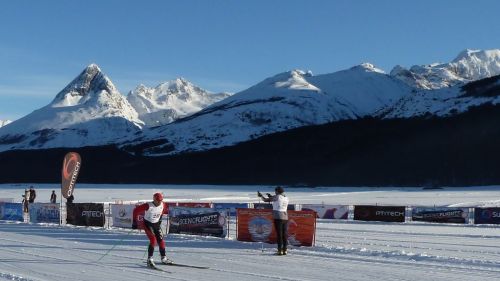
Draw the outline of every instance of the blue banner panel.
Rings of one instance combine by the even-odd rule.
[[[3,209],[2,213],[3,213],[2,219],[4,220],[19,221],[24,221],[23,216],[23,208],[21,203],[3,203]]]
[[[460,223],[465,224],[468,220],[469,213],[468,208],[446,207],[412,207],[412,221],[432,222],[439,223]]]
[[[496,207],[498,208],[476,208],[474,209],[475,217],[474,223],[477,224],[500,224],[500,208]]]
[[[226,212],[230,215],[228,216],[236,216],[236,209],[241,208],[241,209],[245,209],[249,208],[249,204],[247,203],[213,203],[214,209],[217,211],[222,212]]]
[[[59,204],[43,203],[36,203],[34,204],[30,204],[29,210],[30,218],[30,222],[35,223],[59,223],[60,219]]]

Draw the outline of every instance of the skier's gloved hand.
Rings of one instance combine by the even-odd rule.
[[[137,224],[135,223],[132,224],[132,229],[137,229]]]
[[[260,192],[259,190],[257,193],[258,198],[259,197],[263,197],[263,196]]]
[[[272,197],[272,196],[270,193],[266,193],[266,194],[268,197]]]

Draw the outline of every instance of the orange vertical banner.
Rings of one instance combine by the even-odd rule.
[[[272,214],[272,210],[266,209],[237,209],[237,240],[240,241],[257,242],[276,243],[276,235],[274,227],[274,222]],[[311,211],[288,211],[288,238],[289,244],[296,246],[313,246],[315,238],[316,216],[315,212]]]

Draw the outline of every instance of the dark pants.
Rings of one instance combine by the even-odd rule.
[[[287,248],[287,227],[288,221],[286,220],[275,219],[274,221],[275,229],[277,234],[277,238],[278,248],[279,251],[288,249]]]
[[[162,257],[166,255],[165,250],[165,242],[163,239],[164,234],[160,226],[161,225],[161,221],[160,221],[156,223],[152,223],[146,220],[144,220],[145,230],[147,236],[150,241],[150,243],[148,247],[148,257],[152,257],[154,252],[154,248],[158,242],[160,254]]]

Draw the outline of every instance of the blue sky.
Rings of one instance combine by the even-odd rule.
[[[424,0],[414,1],[362,0],[330,1],[275,1],[271,0],[231,1],[188,1],[159,1],[94,0],[76,1],[55,0],[47,1],[0,1],[0,120],[7,119],[15,120],[45,105],[90,63],[97,63],[124,95],[141,83],[151,86],[179,77],[184,77],[199,86],[213,92],[225,91],[238,92],[274,74],[297,68],[311,71],[315,74],[331,73],[364,62],[370,62],[388,72],[397,64],[405,66],[451,60],[463,49],[500,49],[500,23],[498,16],[500,1]]]

